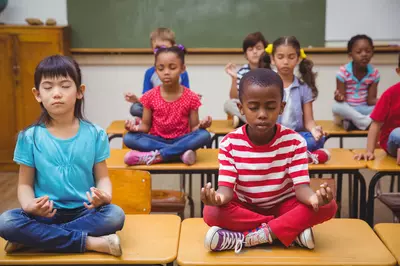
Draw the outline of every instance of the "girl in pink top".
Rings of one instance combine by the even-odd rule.
[[[123,137],[124,144],[133,150],[126,154],[125,159],[125,163],[129,165],[144,164],[150,164],[180,159],[186,164],[190,165],[194,163],[196,159],[195,150],[208,145],[210,141],[210,135],[206,129],[212,124],[210,115],[203,120],[199,121],[198,109],[201,105],[199,96],[188,88],[180,85],[179,80],[180,74],[185,71],[184,53],[185,53],[183,46],[174,46],[167,48],[161,48],[156,51],[155,58],[155,63],[156,71],[162,82],[162,84],[145,93],[140,100],[144,108],[142,121],[139,125],[135,125],[133,121],[126,121],[125,127],[129,132]]]

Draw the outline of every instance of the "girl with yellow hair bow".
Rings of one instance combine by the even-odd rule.
[[[298,40],[294,36],[280,37],[266,47],[264,56],[262,56],[259,63],[259,67],[270,68],[274,65],[284,84],[284,102],[286,102],[286,106],[284,111],[278,119],[278,123],[297,131],[304,137],[307,142],[307,147],[310,152],[310,162],[315,163],[325,163],[329,158],[329,154],[327,150],[323,149],[325,137],[322,127],[317,125],[313,117],[313,108],[312,104],[318,94],[318,90],[316,86],[316,73],[313,72],[313,62],[308,59]],[[299,65],[300,78],[296,77],[294,72],[297,65]]]

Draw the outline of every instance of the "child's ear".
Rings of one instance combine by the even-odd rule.
[[[186,65],[184,64],[182,65],[182,69],[181,73],[184,73],[186,70]]]
[[[81,84],[78,90],[77,95],[77,99],[82,99],[84,95],[85,89],[86,91],[86,86],[83,84]]]
[[[241,103],[242,102],[237,102],[237,106],[242,116],[243,115],[244,115],[243,107]]]
[[[286,102],[284,102],[282,101],[280,108],[279,114],[282,115],[284,111],[285,105],[286,107]]]
[[[42,101],[40,97],[40,95],[39,90],[34,87],[32,88],[32,92],[34,96],[37,101],[37,102],[41,103]]]

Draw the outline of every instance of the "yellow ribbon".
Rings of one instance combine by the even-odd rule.
[[[269,45],[265,48],[265,52],[268,54],[272,54],[273,48],[273,44],[267,44]]]
[[[300,58],[305,59],[306,59],[307,55],[305,53],[303,48],[301,48],[300,51]]]

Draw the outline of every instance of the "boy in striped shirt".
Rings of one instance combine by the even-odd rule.
[[[299,245],[310,249],[314,249],[314,241],[311,227],[330,219],[336,214],[337,206],[333,198],[332,190],[325,184],[315,193],[311,190],[309,183],[307,147],[305,141],[299,134],[292,130],[276,123],[278,116],[284,111],[283,92],[283,82],[277,73],[268,69],[255,69],[244,75],[240,83],[239,97],[240,101],[239,107],[242,114],[246,116],[247,124],[230,133],[222,140],[218,157],[220,163],[218,188],[217,192],[208,184],[201,190],[201,198],[205,205],[204,214],[204,220],[211,227],[207,233],[205,240],[205,247],[212,251],[217,251],[233,249],[238,253],[243,246],[248,247],[279,240],[287,247],[294,242]]]

